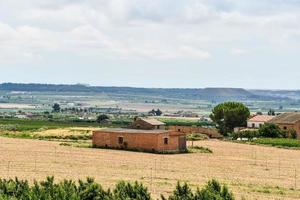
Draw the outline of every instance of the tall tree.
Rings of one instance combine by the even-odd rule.
[[[218,105],[212,110],[212,114],[210,116],[211,119],[216,123],[219,130],[223,135],[227,135],[228,133],[232,132],[235,127],[241,127],[246,126],[247,122],[247,120],[250,116],[250,112],[248,108],[243,104],[238,102],[226,102]]]
[[[61,109],[59,104],[57,103],[55,103],[52,108],[53,108],[53,112],[60,112]]]
[[[98,123],[102,123],[109,119],[109,116],[105,115],[106,114],[102,114],[98,116],[96,120]]]

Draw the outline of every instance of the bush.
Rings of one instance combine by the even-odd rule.
[[[237,133],[233,133],[232,135],[233,139],[244,138],[248,138],[249,140],[253,140],[253,138],[256,138],[260,136],[259,132],[255,130],[246,130],[244,131],[240,131]]]
[[[182,185],[179,183],[177,184],[176,189],[173,193],[168,199],[169,200],[234,200],[234,197],[232,193],[228,190],[227,186],[222,186],[219,182],[215,180],[210,180],[204,188],[200,190],[199,187],[195,193],[193,193],[189,186],[185,183]],[[161,199],[166,200],[166,199],[163,195]]]
[[[288,129],[290,130],[285,131],[287,136],[288,137],[293,139],[297,139],[297,134],[296,130],[292,129]]]
[[[261,128],[260,126],[259,132],[260,136],[265,137],[274,138],[283,137],[285,136],[283,131],[282,131],[278,125],[274,124],[264,124]]]
[[[130,199],[143,200],[150,200],[151,198],[150,194],[147,189],[143,185],[136,182],[134,184],[126,183],[123,181],[122,181],[116,185],[116,187],[113,192],[114,193],[113,196],[115,200],[126,200]]]
[[[212,153],[214,152],[210,149],[206,147],[198,146],[191,146],[193,147],[189,147],[188,150],[189,152],[194,153],[192,152],[199,153]]]
[[[207,136],[207,135],[199,133],[194,133],[187,135],[186,140],[189,141],[193,141],[206,140],[210,138]]]
[[[29,186],[28,181],[21,181],[17,179],[0,179],[0,199],[3,200],[77,200],[151,200],[151,196],[146,187],[139,183],[135,182],[134,184],[123,182],[123,181],[117,184],[114,190],[104,190],[101,185],[95,182],[91,177],[84,181],[79,180],[77,184],[73,181],[69,180],[64,180],[56,184],[53,177],[48,177],[45,181],[39,182],[35,181],[33,186]],[[222,186],[215,180],[213,180],[208,182],[206,186],[202,190],[198,189],[194,194],[186,183],[182,185],[178,183],[176,188],[172,195],[167,199],[172,200],[233,200],[234,198],[232,194],[226,186]],[[162,200],[166,199],[163,195]]]

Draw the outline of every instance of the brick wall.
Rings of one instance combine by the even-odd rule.
[[[181,132],[182,133],[188,134],[195,133],[199,133],[204,134],[210,137],[211,138],[222,138],[222,135],[216,130],[218,129],[208,128],[201,127],[185,126],[168,126],[168,130]]]
[[[152,151],[179,151],[179,137],[182,137],[182,135],[177,135],[179,134],[174,132],[160,133],[139,133],[111,132],[97,131],[93,131],[93,137],[92,141],[94,146],[103,147],[115,148],[134,149]],[[121,136],[123,139],[123,144],[118,143]],[[164,144],[164,138],[168,138],[168,144]]]
[[[296,131],[297,133],[297,137],[299,140],[300,136],[300,121],[299,121],[294,124],[276,124],[283,130],[287,130],[292,129]]]

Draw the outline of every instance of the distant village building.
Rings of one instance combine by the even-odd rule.
[[[131,126],[131,128],[135,129],[152,130],[158,129],[163,130],[165,130],[165,123],[162,122],[156,119],[152,118],[137,118],[133,123]]]
[[[164,123],[152,118],[137,118],[131,125],[130,129],[126,128],[116,128],[104,129],[98,130],[93,132],[92,140],[93,146],[98,147],[110,148],[136,150],[155,152],[179,152],[186,151],[186,134],[179,132],[171,130],[165,130],[165,123]]]
[[[126,149],[146,151],[153,152],[179,152],[186,151],[186,138],[184,133],[181,133],[172,131],[156,129],[154,130],[129,129],[117,128],[113,128],[111,129],[104,129],[97,131],[93,131],[93,146],[97,147],[101,147],[121,149]]]
[[[254,116],[247,120],[247,127],[250,128],[259,128],[266,123],[267,123],[274,118],[274,116],[266,115],[257,115],[255,116]]]
[[[20,119],[28,119],[29,117],[25,114],[19,114],[14,116],[17,118]]]
[[[283,113],[276,116],[267,123],[271,123],[276,124],[283,130],[295,130],[297,133],[297,137],[300,138],[300,112],[291,112],[287,113]]]

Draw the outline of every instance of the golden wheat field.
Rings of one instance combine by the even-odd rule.
[[[41,141],[37,140],[0,138],[0,175],[2,178],[17,177],[31,181],[35,180],[42,180],[47,176],[55,176],[56,180],[65,179],[83,179],[86,177],[93,177],[105,187],[113,186],[118,180],[134,181],[136,180],[142,182],[148,187],[154,198],[158,198],[160,194],[166,194],[172,191],[175,187],[177,181],[187,182],[194,188],[201,186],[210,179],[215,178],[228,185],[238,199],[300,199],[300,151],[242,144],[214,140],[194,142],[195,145],[211,148],[213,154],[201,153],[195,153],[171,155],[164,155],[123,151],[86,148],[79,148],[67,146],[63,146],[58,142]]]

